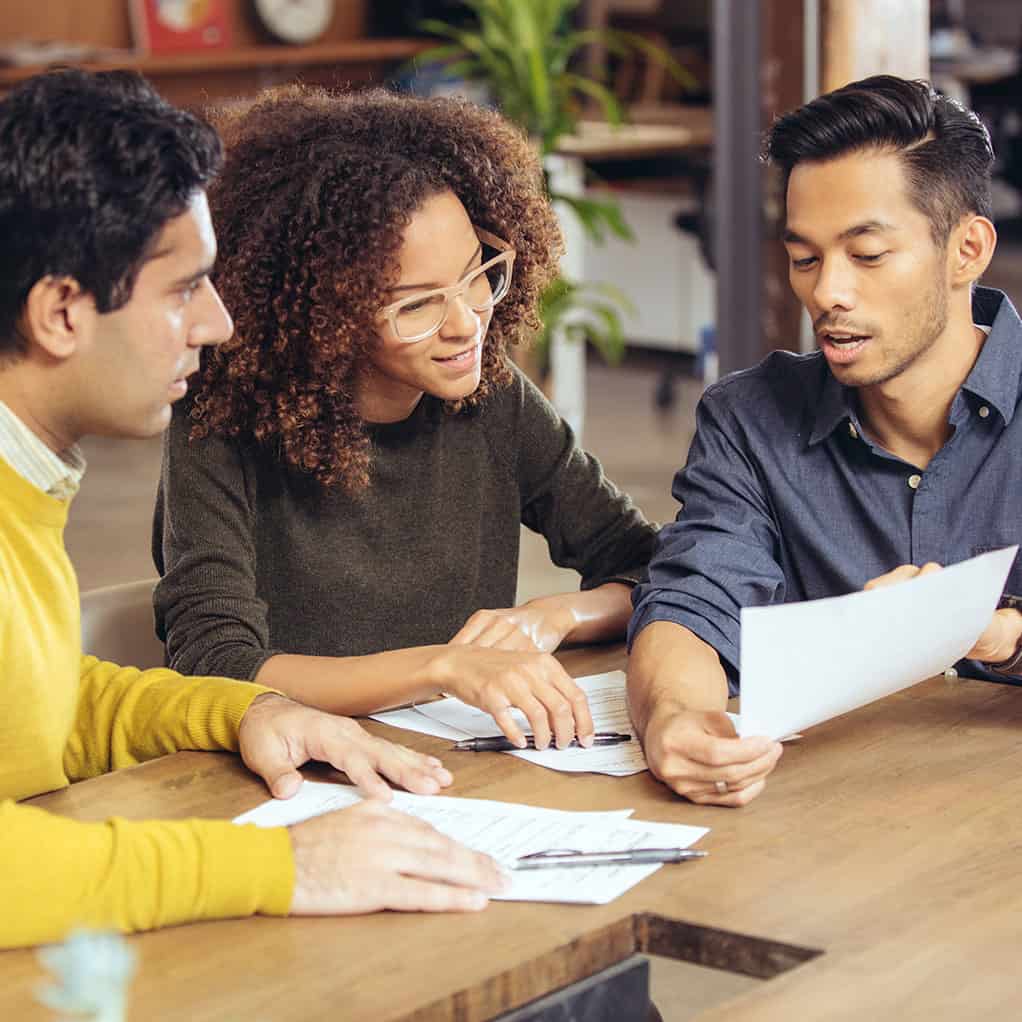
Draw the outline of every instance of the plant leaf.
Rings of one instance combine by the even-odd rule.
[[[625,118],[620,104],[616,96],[608,89],[600,83],[573,73],[566,73],[562,76],[566,84],[574,90],[587,95],[597,100],[603,109],[604,115],[611,124],[621,124]]]
[[[607,34],[628,49],[641,52],[652,62],[664,68],[682,87],[691,91],[699,88],[699,84],[695,77],[686,69],[665,49],[638,33],[607,29]]]
[[[618,203],[613,200],[602,200],[559,193],[550,193],[551,200],[565,204],[572,209],[590,238],[598,243],[604,243],[606,239],[606,231],[610,232],[623,240],[634,241],[635,235],[630,226],[624,218]]]

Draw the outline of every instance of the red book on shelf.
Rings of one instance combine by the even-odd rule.
[[[228,47],[231,42],[231,24],[225,0],[130,0],[135,47],[143,53],[158,54],[189,52]]]

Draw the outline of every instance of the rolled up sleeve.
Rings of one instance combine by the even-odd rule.
[[[726,385],[708,390],[697,409],[696,431],[685,467],[676,474],[671,492],[681,505],[676,520],[661,529],[647,579],[633,590],[634,611],[628,634],[629,648],[643,628],[656,621],[670,621],[686,628],[715,649],[724,662],[733,691],[738,687],[740,608],[784,601],[785,587],[778,533],[765,488],[741,427],[727,407],[728,389]]]

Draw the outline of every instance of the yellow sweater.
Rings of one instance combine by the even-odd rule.
[[[294,867],[288,833],[282,828],[265,830],[218,821],[128,822],[80,823],[14,802],[80,780],[182,749],[237,750],[238,725],[250,702],[266,688],[218,678],[184,678],[171,670],[122,668],[81,654],[78,585],[62,540],[69,505],[36,489],[0,457],[0,948],[58,940],[76,925],[136,931],[198,919],[287,913],[293,891]]]

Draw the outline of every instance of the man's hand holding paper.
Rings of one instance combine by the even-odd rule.
[[[918,569],[908,564],[874,580],[870,590],[839,597],[742,610],[742,715],[739,730],[743,735],[768,734],[776,737],[811,726],[917,683],[984,649],[999,650],[1004,619],[995,612],[1018,547],[989,552],[944,569],[936,565]]]
[[[691,710],[663,703],[653,712],[646,727],[644,750],[652,771],[678,794],[696,803],[736,807],[746,804],[763,791],[767,776],[776,765],[782,753],[781,743],[762,737],[737,737],[734,724],[726,712]]]
[[[966,658],[989,664],[998,664],[1009,660],[1015,655],[1022,635],[1022,614],[1012,606],[995,610],[989,624],[966,655]],[[929,562],[920,567],[909,564],[900,566],[885,574],[871,580],[865,584],[864,589],[868,590],[894,584],[940,571],[942,566],[934,562]]]

